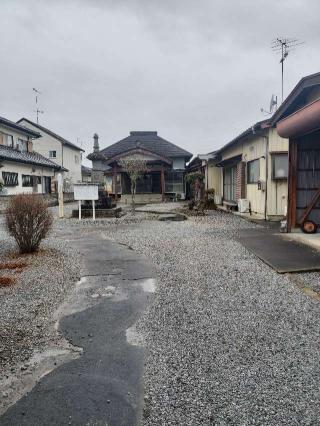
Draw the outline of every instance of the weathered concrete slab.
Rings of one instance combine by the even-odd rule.
[[[142,382],[144,358],[144,349],[141,343],[141,339],[134,329],[136,322],[153,296],[154,286],[152,266],[126,246],[119,245],[103,238],[96,230],[83,238],[79,238],[75,232],[73,241],[70,235],[70,243],[79,249],[83,257],[82,279],[78,285],[80,305],[78,310],[66,304],[64,317],[60,320],[59,331],[73,346],[82,348],[83,352],[81,356],[54,369],[40,380],[31,391],[10,408],[0,419],[1,426],[22,425],[34,426],[53,425],[106,425],[111,426],[139,424],[143,401],[143,386]]]
[[[187,217],[185,215],[181,214],[161,214],[158,219],[160,221],[182,221],[187,220]]]
[[[296,272],[316,271],[320,270],[320,252],[309,246],[296,241],[291,240],[284,236],[273,232],[272,230],[264,228],[265,229],[254,229],[241,231],[238,241],[267,264],[279,273]]]

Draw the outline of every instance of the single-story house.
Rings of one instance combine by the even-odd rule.
[[[272,125],[276,125],[279,136],[285,138],[289,138],[289,168],[288,213],[287,217],[288,227],[288,231],[297,226],[302,226],[310,232],[315,231],[320,221],[320,116],[320,73],[316,73],[302,78],[285,100],[276,112],[272,118]]]
[[[121,166],[121,160],[125,159],[136,158],[145,160],[147,167],[146,172],[138,179],[136,191],[136,202],[159,202],[167,198],[178,198],[185,199],[186,188],[185,181],[185,176],[186,164],[192,156],[191,153],[160,137],[156,131],[131,131],[129,136],[105,148],[100,151],[98,139],[98,135],[94,134],[94,152],[87,157],[92,161],[92,181],[94,182],[102,180],[109,194],[126,202],[130,202],[131,186],[129,176]]]
[[[253,214],[258,218],[262,218],[270,220],[276,220],[285,216],[287,203],[288,140],[280,137],[275,128],[271,126],[269,119],[255,123],[217,151],[204,155],[198,155],[205,167],[205,181],[206,189],[215,189],[216,203],[221,204],[228,208],[238,209],[243,213]]]
[[[57,164],[38,153],[33,150],[33,142],[42,136],[39,133],[2,117],[0,117],[0,177],[3,182],[3,187],[0,195],[14,195],[20,193],[37,193],[42,194],[51,193],[52,189],[52,180],[57,172],[61,171],[61,167]]]
[[[34,141],[34,150],[50,160],[61,166],[65,171],[63,172],[64,186],[65,192],[72,192],[74,183],[82,183],[82,173],[81,169],[83,149],[61,136],[45,127],[26,118],[21,118],[17,123],[39,133],[42,136]]]

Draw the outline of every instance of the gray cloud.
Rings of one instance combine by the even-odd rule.
[[[0,29],[1,81],[1,115],[15,120],[23,116],[34,118],[32,87],[38,87],[43,93],[40,100],[45,113],[41,118],[42,123],[73,141],[83,141],[85,148],[90,152],[92,134],[97,131],[101,136],[101,144],[105,146],[125,136],[133,129],[156,129],[163,136],[195,153],[210,151],[220,146],[257,120],[261,119],[260,106],[267,107],[272,93],[280,94],[280,73],[279,58],[270,49],[271,40],[280,35],[294,36],[307,42],[305,46],[292,53],[286,61],[286,94],[301,77],[320,70],[318,18],[320,5],[317,0],[256,1],[252,0],[233,1],[211,0],[98,0],[42,1],[2,0],[0,7],[2,22]]]

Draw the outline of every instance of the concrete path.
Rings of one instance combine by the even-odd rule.
[[[150,300],[154,289],[153,270],[149,264],[127,247],[113,243],[103,238],[98,229],[94,229],[81,238],[74,229],[74,235],[69,235],[70,244],[78,248],[83,256],[82,278],[75,293],[62,308],[58,331],[75,346],[84,349],[81,356],[56,368],[40,380],[32,390],[8,410],[0,419],[0,425],[33,425],[100,425],[117,426],[138,424],[142,409],[143,395],[143,386],[142,379],[143,371],[144,351],[141,340],[134,326]]]

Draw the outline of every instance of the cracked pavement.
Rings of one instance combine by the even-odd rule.
[[[143,385],[142,381],[144,356],[143,341],[135,329],[135,324],[152,298],[154,273],[151,265],[145,258],[139,256],[128,247],[106,240],[96,227],[83,237],[74,232],[64,235],[72,246],[77,248],[81,253],[82,259],[81,279],[70,299],[66,301],[60,310],[60,319],[56,326],[63,337],[75,347],[82,348],[82,355],[77,358],[56,366],[37,383],[32,390],[7,410],[0,420],[1,426],[16,425],[104,425],[113,426],[137,424],[141,416],[143,399]]]

